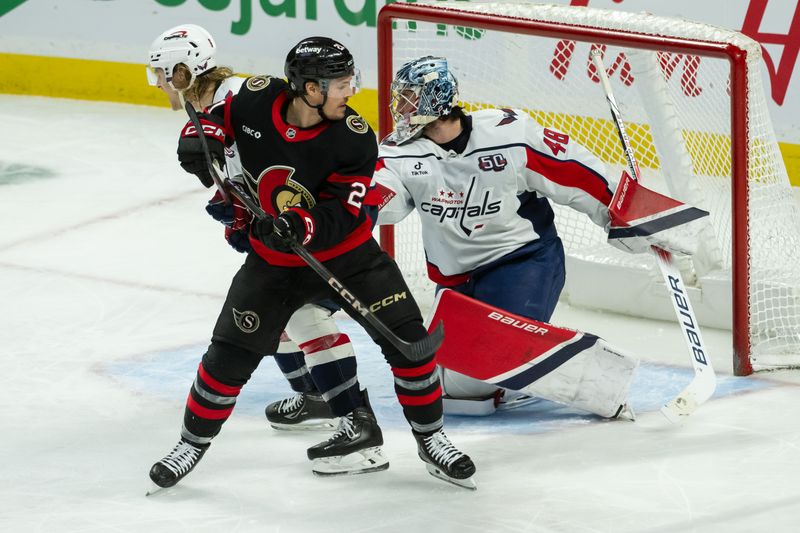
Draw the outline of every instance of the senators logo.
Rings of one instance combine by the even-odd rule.
[[[271,79],[267,76],[256,76],[247,79],[246,83],[246,87],[251,91],[256,91],[265,89],[270,83]]]
[[[261,173],[255,180],[250,173],[243,169],[248,187],[251,193],[257,196],[260,204],[267,213],[276,216],[293,207],[300,207],[307,209],[314,207],[316,202],[311,192],[300,183],[292,178],[295,172],[294,168],[276,165],[268,168]]]
[[[260,320],[257,314],[252,311],[238,311],[237,309],[233,308],[234,321],[239,329],[245,333],[251,333],[257,330],[260,324]]]
[[[361,116],[357,115],[351,115],[346,118],[346,123],[349,129],[356,133],[363,134],[368,131],[368,125],[365,120]]]

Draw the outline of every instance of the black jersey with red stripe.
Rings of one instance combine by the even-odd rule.
[[[319,260],[324,261],[351,250],[371,238],[371,222],[363,208],[363,201],[369,187],[377,158],[377,142],[373,131],[362,117],[348,107],[344,119],[336,121],[325,120],[312,128],[300,128],[286,122],[286,111],[289,101],[284,80],[265,76],[248,78],[237,95],[226,100],[225,105],[214,108],[212,112],[224,115],[227,138],[236,140],[240,155],[245,183],[250,193],[258,199],[264,211],[275,216],[287,210],[296,210],[306,222],[306,246]],[[304,266],[304,262],[296,255],[278,252],[250,237],[254,250],[269,263],[281,266]]]

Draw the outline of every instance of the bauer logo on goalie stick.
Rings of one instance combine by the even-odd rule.
[[[691,346],[694,359],[699,363],[703,365],[707,365],[707,361],[706,357],[693,315],[690,311],[686,296],[681,288],[681,280],[672,276],[668,276],[670,288],[671,289],[677,306],[683,319],[681,323],[687,338]]]
[[[260,324],[260,320],[257,314],[251,311],[238,311],[237,309],[233,308],[234,321],[239,329],[245,333],[252,333],[257,330]]]

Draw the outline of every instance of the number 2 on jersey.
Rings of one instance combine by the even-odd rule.
[[[566,152],[565,144],[566,146],[569,141],[569,136],[559,132],[545,128],[543,141],[551,150],[556,157],[561,152]]]
[[[367,189],[365,185],[359,182],[353,182],[351,186],[352,189],[348,197],[347,203],[353,206],[357,209],[360,209],[362,205],[363,199],[367,193]]]

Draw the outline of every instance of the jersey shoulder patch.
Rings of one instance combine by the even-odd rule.
[[[269,76],[260,75],[251,77],[246,80],[246,86],[248,90],[253,91],[258,91],[267,88],[270,84],[273,78]]]
[[[365,119],[359,115],[354,114],[352,115],[348,115],[345,120],[347,127],[354,132],[358,134],[364,134],[369,132],[369,126]]]

